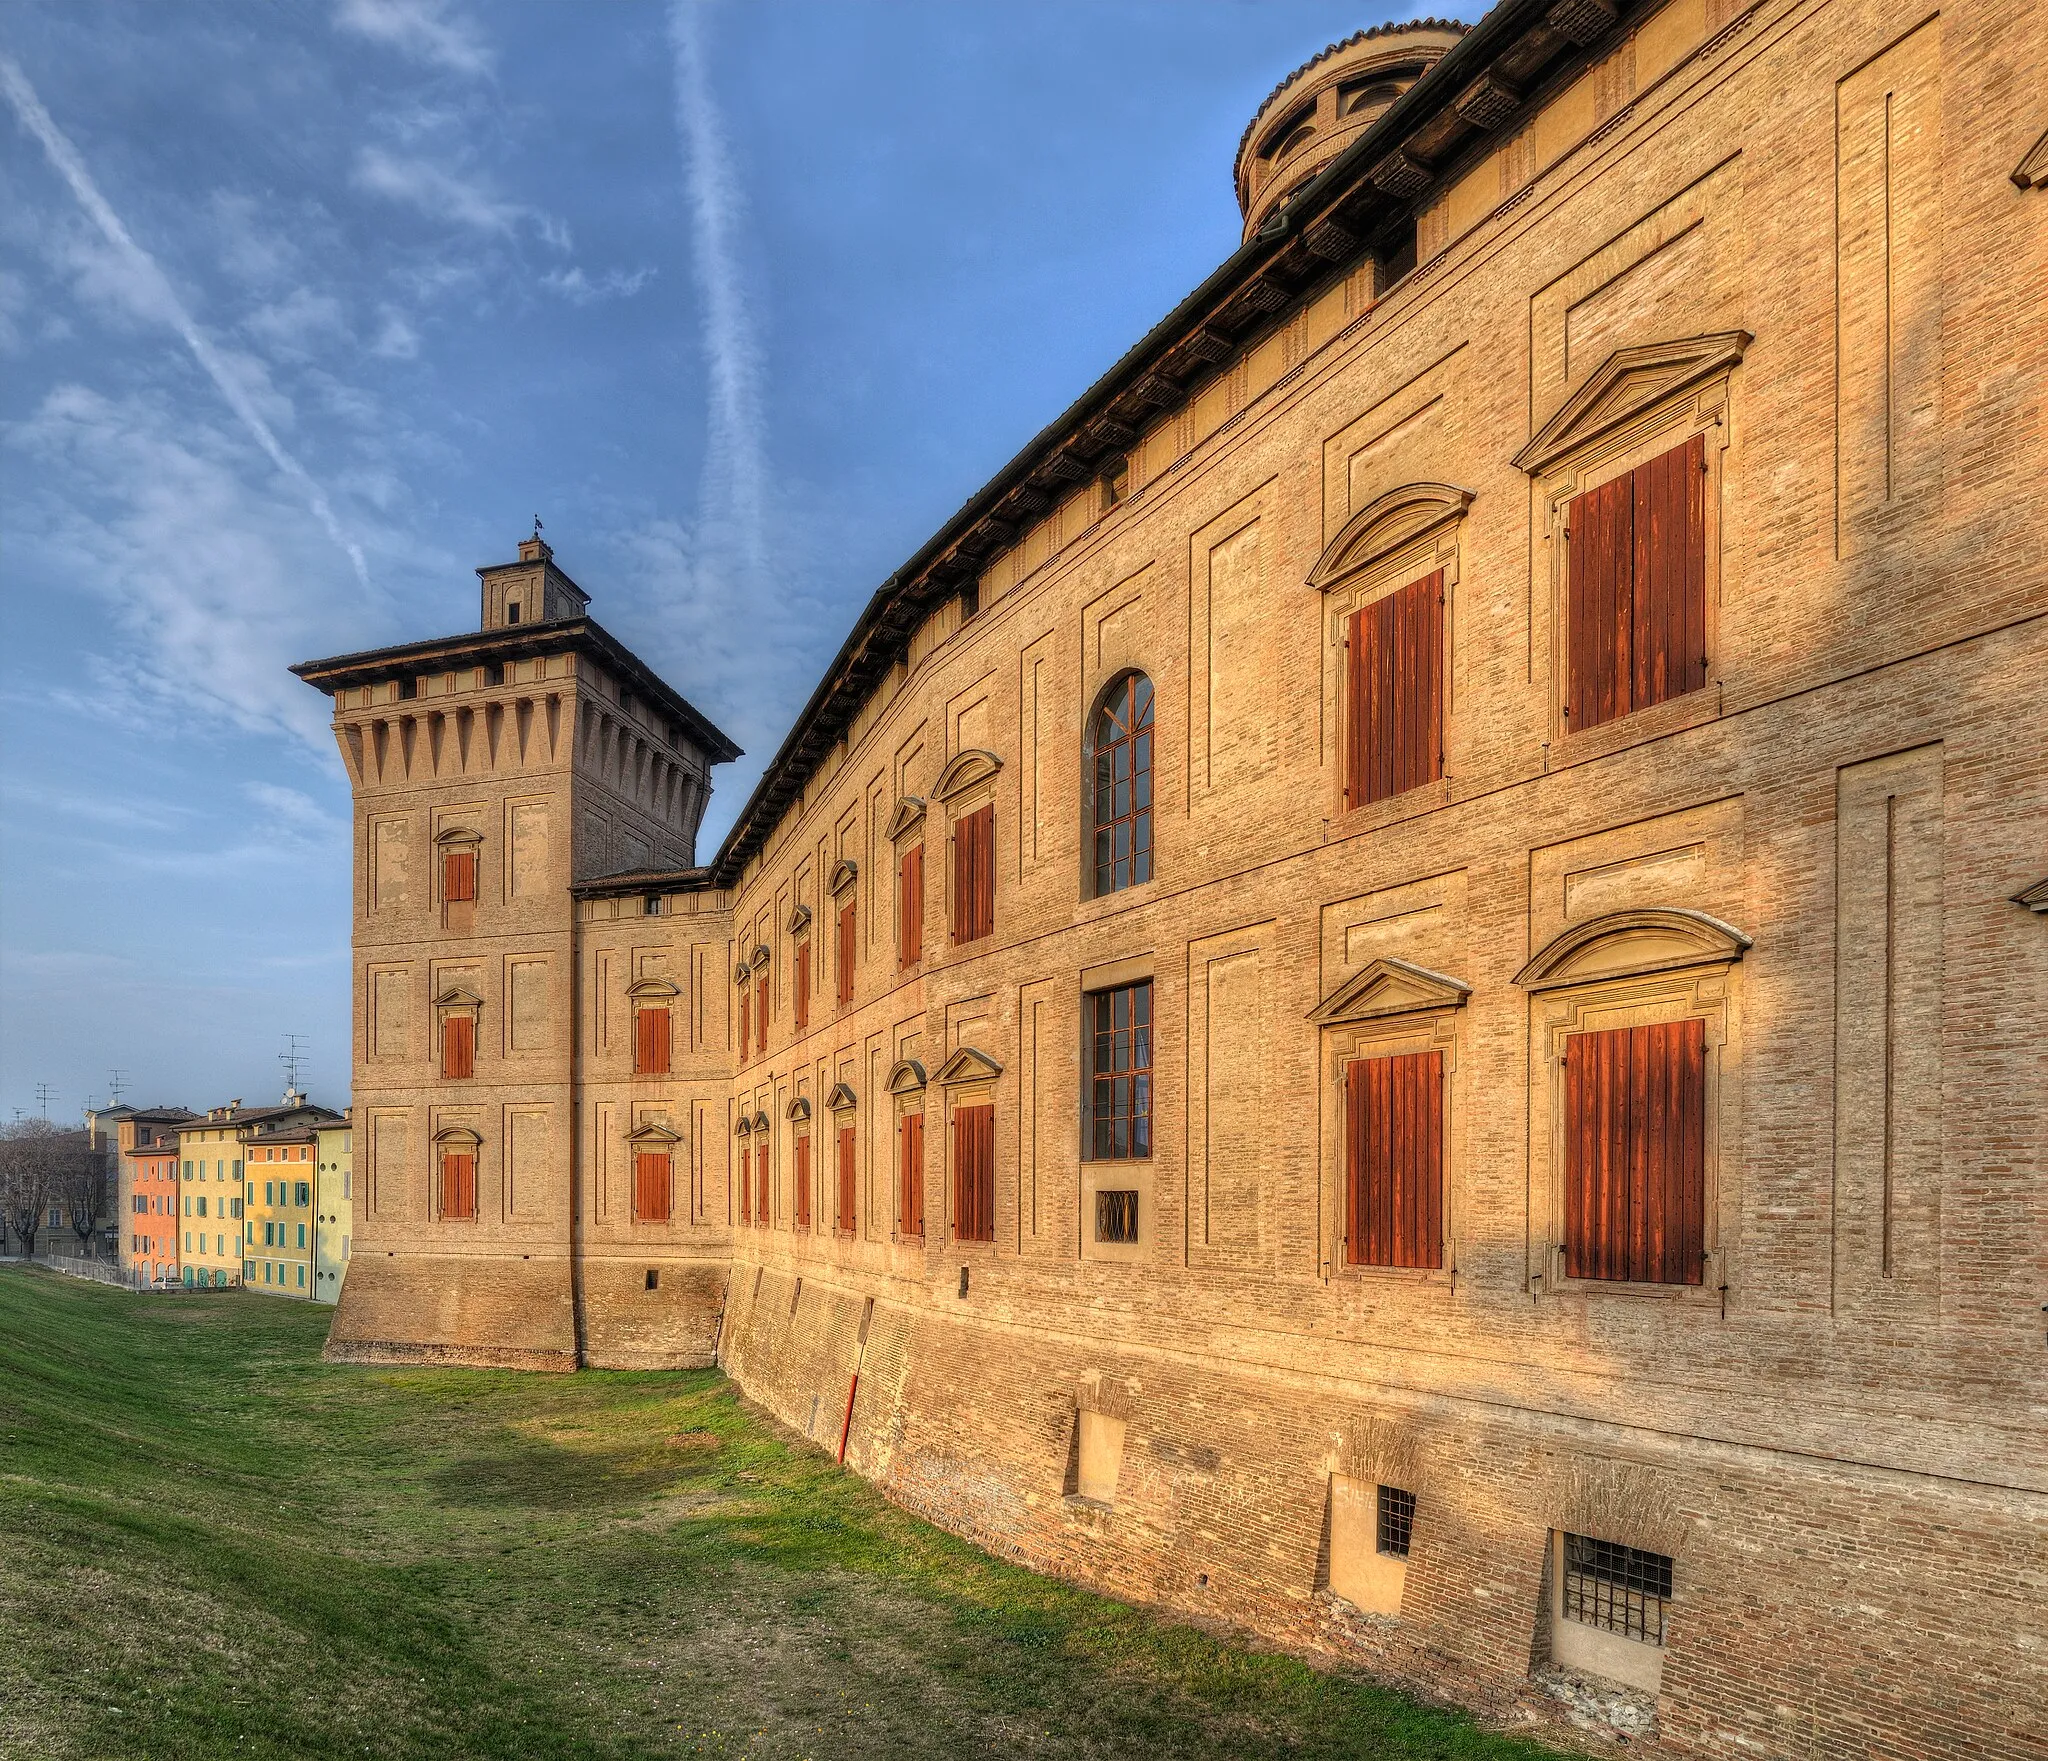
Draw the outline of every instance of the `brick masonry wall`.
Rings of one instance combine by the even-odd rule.
[[[1547,1688],[1546,1538],[1566,1528],[1672,1555],[1677,1593],[1650,1743],[1673,1755],[2038,1757],[2048,1745],[2048,1452],[2041,1398],[2048,1274],[2048,920],[2011,902],[2048,872],[2047,400],[2048,198],[2006,175],[2039,128],[2011,98],[2048,87],[2048,39],[1995,0],[1929,16],[1899,0],[1677,0],[1637,19],[1581,82],[1532,97],[1510,140],[1446,178],[1418,270],[1371,306],[1369,265],[1290,318],[1132,448],[1128,499],[1108,511],[1072,499],[987,567],[977,616],[938,612],[728,895],[582,901],[562,961],[550,1056],[504,1094],[560,1107],[547,1204],[457,1253],[418,1210],[360,1232],[335,1349],[646,1364],[721,1361],[749,1396],[833,1450],[860,1365],[846,1459],[911,1508],[1026,1562],[1570,1734],[1569,1707]],[[1569,1028],[1697,1016],[1710,1040],[1707,1256],[1698,1288],[1607,1287],[1563,1275],[1557,1036]],[[1592,730],[1565,724],[1561,603],[1568,496],[1697,433],[1706,458],[1710,662],[1705,687]],[[1374,1036],[1445,1054],[1447,1251],[1441,1272],[1362,1271],[1343,1263],[1338,1068]],[[1444,779],[1352,812],[1339,768],[1343,614],[1438,568],[1446,575]],[[1156,879],[1097,899],[1082,866],[1083,726],[1104,689],[1133,667],[1156,685]],[[1083,995],[1147,976],[1153,982],[1155,1147],[1141,1164],[1082,1158]],[[1332,1474],[1416,1491],[1416,1537],[1398,1617],[1362,1615],[1327,1591]],[[951,1240],[949,1113],[969,1097],[996,1108],[995,1240]],[[995,934],[950,944],[952,824],[995,805]],[[1322,1027],[1317,1009],[1385,958],[1457,981],[1405,1014]],[[675,1068],[637,1077],[615,1014],[636,974],[678,983]],[[624,1134],[653,1122],[678,1134],[680,1204],[665,1224],[631,1216]],[[1122,1472],[1108,1504],[1067,1496],[1081,1408],[1124,1421]],[[1749,940],[1661,969],[1630,922],[1657,910],[1706,913]],[[895,1130],[906,1108],[925,1116],[924,1239],[897,1239]],[[1637,413],[1617,428],[1583,408],[1552,460],[1514,463],[1614,361]],[[897,857],[925,840],[925,951],[907,971],[894,958]],[[1599,956],[1556,990],[1520,981],[1561,935],[1600,929]],[[1140,1193],[1138,1243],[1093,1241],[1091,1194],[1106,1183]],[[856,1139],[856,1215],[836,1228],[833,1145],[843,1124]],[[855,994],[836,1004],[835,927],[843,900],[855,907]],[[760,1121],[770,1148],[770,1205],[740,1222]],[[795,1142],[810,1133],[811,1226],[797,1228]],[[794,1026],[794,961],[809,941],[811,1020]],[[1353,570],[1330,547],[1362,530],[1385,548]],[[1687,379],[1686,352],[1735,337],[1718,369]],[[982,1056],[970,1090],[938,1074],[966,1047]]]

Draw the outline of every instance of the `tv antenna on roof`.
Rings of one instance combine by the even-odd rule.
[[[110,1070],[109,1107],[120,1107],[125,1086],[125,1072],[118,1067]]]
[[[37,1116],[47,1119],[50,1100],[55,1091],[48,1082],[38,1082],[36,1086]]]
[[[299,1074],[302,1066],[308,1059],[300,1044],[306,1036],[298,1033],[287,1033],[285,1037],[287,1044],[286,1050],[278,1055],[278,1060],[285,1070],[287,1085],[285,1100],[286,1105],[295,1104],[303,1099],[299,1086]]]

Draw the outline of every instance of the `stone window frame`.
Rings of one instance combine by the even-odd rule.
[[[1532,622],[1542,622],[1529,647],[1538,686],[1546,695],[1543,725],[1553,762],[1621,749],[1719,716],[1718,678],[1725,651],[1721,606],[1735,584],[1722,552],[1725,455],[1731,440],[1736,374],[1753,336],[1736,329],[1616,349],[1565,401],[1512,460],[1530,478],[1532,494]],[[1702,687],[1580,730],[1572,729],[1565,714],[1569,675],[1569,504],[1575,499],[1690,441],[1703,437],[1707,479],[1703,495],[1707,679]]]
[[[1321,1114],[1322,1266],[1324,1278],[1452,1287],[1457,1275],[1458,1228],[1461,1218],[1457,1175],[1463,1164],[1463,1122],[1458,1102],[1459,1020],[1472,987],[1462,980],[1394,957],[1379,957],[1346,978],[1309,1015],[1319,1030],[1319,1082]],[[1348,1201],[1346,1072],[1350,1064],[1361,1059],[1431,1052],[1442,1053],[1442,1267],[1417,1268],[1351,1264],[1345,1253]]]
[[[1162,1110],[1159,1076],[1168,1066],[1164,1045],[1170,1023],[1162,1021],[1162,984],[1155,954],[1148,953],[1084,969],[1078,977],[1075,1035],[1078,1196],[1080,1208],[1076,1226],[1080,1259],[1119,1263],[1141,1263],[1151,1259],[1155,1249]],[[1092,1156],[1092,997],[1140,982],[1152,984],[1152,1153],[1145,1158],[1097,1159]],[[1138,1192],[1138,1237],[1134,1242],[1102,1242],[1095,1239],[1096,1193],[1103,1190]]]
[[[784,929],[790,943],[791,1013],[794,1033],[809,1032],[811,1011],[816,1002],[816,972],[812,963],[814,936],[813,912],[808,904],[797,902]],[[802,1021],[797,1020],[799,973],[809,988],[803,998]],[[805,876],[799,875],[798,884],[803,884]]]
[[[681,988],[668,979],[649,975],[635,980],[627,985],[624,992],[632,1019],[633,1033],[622,1049],[633,1078],[640,1081],[668,1080],[673,1075],[677,1040],[675,1015],[682,996]],[[663,1071],[642,1072],[637,1069],[638,1017],[641,1010],[665,1007],[669,1015],[669,1068]]]
[[[655,1227],[671,1228],[676,1220],[676,1156],[679,1148],[688,1151],[684,1137],[659,1118],[649,1118],[622,1135],[628,1151],[632,1182],[627,1209],[629,1227],[644,1224]],[[669,1209],[667,1218],[645,1219],[639,1214],[638,1157],[651,1145],[657,1145],[668,1155]]]
[[[1348,833],[1405,818],[1448,799],[1452,753],[1451,729],[1458,702],[1455,664],[1463,528],[1476,492],[1448,483],[1416,481],[1382,493],[1353,515],[1323,551],[1306,580],[1322,596],[1322,697],[1325,734],[1324,781],[1327,827]],[[1441,571],[1443,577],[1442,653],[1439,658],[1443,761],[1438,781],[1354,807],[1346,806],[1344,771],[1349,700],[1346,665],[1349,621],[1355,613]]]
[[[907,973],[924,964],[929,952],[931,881],[927,833],[928,805],[926,798],[906,793],[899,797],[882,832],[891,849],[892,931],[893,966],[898,973]],[[902,865],[911,848],[921,844],[925,851],[922,879],[921,919],[918,960],[907,964],[903,962],[901,928],[903,908]]]
[[[1134,903],[1151,897],[1159,884],[1159,830],[1162,808],[1159,794],[1161,694],[1156,672],[1144,665],[1133,663],[1115,666],[1096,688],[1082,724],[1080,776],[1080,897],[1083,902],[1113,899]],[[1144,880],[1133,880],[1120,888],[1099,887],[1094,843],[1097,831],[1095,775],[1096,731],[1113,694],[1135,679],[1143,679],[1151,688],[1150,720],[1152,797],[1148,808],[1150,872]]]
[[[860,1166],[861,1144],[857,1122],[859,1106],[858,1094],[844,1078],[835,1081],[826,1098],[826,1106],[833,1116],[831,1154],[832,1232],[835,1238],[847,1240],[857,1239],[859,1234]],[[853,1214],[842,1226],[839,1205],[839,1142],[841,1134],[848,1131],[853,1133]]]
[[[436,1111],[436,1118],[442,1120],[429,1138],[433,1147],[428,1196],[429,1217],[435,1224],[450,1223],[466,1225],[479,1225],[483,1217],[483,1139],[476,1127],[462,1117],[445,1118]],[[473,1160],[474,1204],[468,1217],[447,1217],[443,1208],[444,1188],[443,1165],[447,1154],[463,1152],[451,1146],[466,1146]]]
[[[806,1094],[798,1093],[789,1102],[783,1114],[788,1125],[789,1163],[791,1186],[790,1216],[792,1232],[814,1233],[816,1228],[817,1162],[812,1105]],[[799,1186],[797,1176],[799,1144],[804,1146],[804,1155],[808,1160],[804,1182],[810,1189],[803,1206],[798,1206]]]
[[[1530,1230],[1529,1290],[1538,1299],[1591,1296],[1720,1306],[1729,1283],[1727,1252],[1735,1232],[1737,1146],[1741,1140],[1741,1026],[1736,968],[1753,943],[1745,932],[1703,912],[1682,908],[1644,908],[1612,912],[1565,928],[1517,974],[1516,983],[1530,993]],[[1698,1285],[1566,1277],[1563,1242],[1566,1196],[1565,1042],[1572,1034],[1670,1023],[1695,1018],[1704,1022],[1703,1274]]]
[[[913,1057],[899,1058],[885,1077],[884,1091],[893,1103],[889,1138],[891,1170],[890,1240],[898,1245],[912,1244],[921,1250],[929,1234],[905,1235],[902,1230],[901,1177],[904,1121],[912,1116],[926,1116],[930,1078],[923,1064]],[[929,1201],[929,1129],[927,1120],[924,1164],[920,1172],[926,1183],[923,1197]]]
[[[433,840],[434,857],[430,879],[434,904],[444,929],[459,930],[466,927],[453,920],[450,913],[459,913],[465,904],[468,908],[469,925],[473,926],[475,913],[482,900],[484,885],[482,862],[483,834],[470,826],[451,825],[437,833]],[[474,863],[473,896],[469,901],[450,901],[446,895],[446,856],[461,851],[469,853]]]
[[[859,1007],[858,975],[860,932],[858,897],[859,864],[854,858],[841,856],[830,872],[826,889],[833,908],[832,939],[834,950],[834,1012]],[[848,946],[841,926],[844,913],[850,905],[854,907],[852,945]]]
[[[945,818],[944,857],[941,864],[940,893],[944,929],[943,948],[945,955],[966,958],[987,950],[980,945],[995,940],[993,927],[989,936],[962,943],[957,938],[959,902],[955,895],[955,842],[960,822],[968,815],[996,802],[996,781],[1004,762],[998,755],[984,748],[965,748],[948,761],[935,780],[929,799],[943,807]],[[993,814],[990,856],[992,913],[1000,877],[999,836],[1001,812]],[[928,866],[925,878],[927,906],[931,897],[931,877]],[[927,865],[931,853],[927,838]]]
[[[436,994],[433,1000],[434,1038],[430,1053],[437,1081],[456,1081],[475,1080],[478,1057],[482,1046],[481,1021],[485,998],[477,991],[460,982],[452,983]],[[448,1023],[452,1018],[465,1018],[471,1023],[470,1074],[467,1078],[445,1076],[445,1036]]]
[[[985,1105],[998,1107],[997,1084],[1003,1070],[1002,1063],[980,1047],[961,1045],[930,1074],[929,1083],[943,1091],[943,1141],[941,1151],[944,1174],[942,1200],[945,1250],[993,1256],[1002,1237],[997,1218],[1001,1193],[1001,1133],[998,1128],[993,1138],[991,1176],[991,1236],[988,1240],[959,1238],[956,1199],[958,1154],[954,1118],[960,1108]],[[927,1181],[930,1168],[930,1133],[927,1125],[926,1158]],[[927,1240],[931,1238],[931,1216],[928,1208],[926,1216]]]

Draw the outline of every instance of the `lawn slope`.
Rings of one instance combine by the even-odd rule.
[[[372,1370],[320,1362],[329,1309],[245,1294],[141,1297],[25,1268],[0,1266],[0,1757],[656,1757],[949,1757],[985,1752],[1055,1757],[1539,1757],[1548,1752],[1386,1692],[1216,1639],[997,1561],[905,1514],[750,1411],[717,1373],[537,1375],[455,1370]]]

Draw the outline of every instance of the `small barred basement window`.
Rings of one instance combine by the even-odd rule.
[[[1673,1593],[1673,1562],[1670,1557],[1567,1532],[1564,1537],[1562,1608],[1566,1617],[1598,1629],[1659,1646],[1664,1644],[1667,1605]]]
[[[650,1291],[657,1291],[660,1286],[660,1273],[658,1268],[648,1268],[645,1273],[645,1290]]]
[[[1103,1243],[1134,1243],[1138,1241],[1138,1193],[1134,1190],[1105,1190],[1096,1193],[1096,1240]]]
[[[1377,1553],[1406,1560],[1409,1556],[1416,1505],[1415,1493],[1380,1484],[1377,1490]]]

